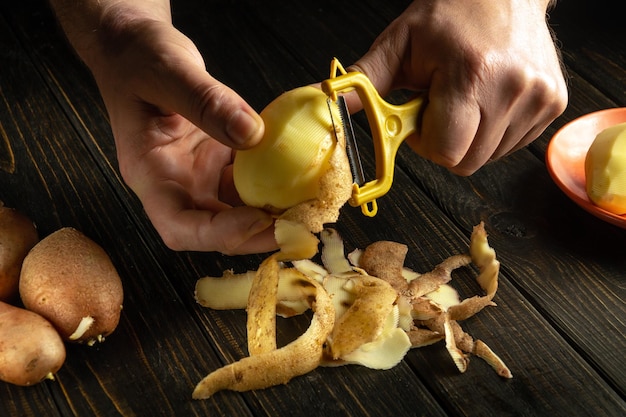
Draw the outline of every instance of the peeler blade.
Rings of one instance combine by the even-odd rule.
[[[359,186],[365,185],[365,178],[363,169],[353,128],[351,119],[344,97],[339,96],[335,104],[338,108],[340,117],[340,121],[335,121],[333,117],[333,113],[330,107],[332,102],[331,98],[327,99],[332,122],[336,135],[338,130],[336,124],[337,122],[341,123],[344,133],[346,145],[346,152],[353,178],[353,182]]]

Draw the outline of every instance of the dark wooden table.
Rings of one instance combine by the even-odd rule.
[[[264,255],[228,257],[213,253],[175,253],[165,247],[142,211],[141,204],[120,180],[108,118],[89,72],[72,53],[44,0],[3,1],[0,6],[0,201],[31,216],[43,237],[63,226],[75,226],[106,249],[123,279],[126,300],[119,328],[102,344],[93,347],[69,344],[67,361],[54,380],[26,388],[0,383],[0,416],[331,416],[626,416],[626,231],[598,220],[575,205],[552,183],[543,160],[550,137],[559,127],[580,115],[604,108],[626,106],[626,30],[614,2],[562,1],[550,18],[559,38],[569,75],[570,103],[567,110],[533,145],[466,178],[457,177],[401,148],[394,187],[379,203],[379,215],[366,219],[357,208],[346,207],[337,225],[349,248],[364,247],[375,240],[394,240],[409,244],[408,266],[426,272],[446,257],[466,251],[472,226],[483,220],[502,266],[496,308],[489,308],[461,324],[469,333],[490,345],[512,369],[513,379],[504,381],[480,359],[473,359],[466,374],[459,374],[441,344],[411,351],[399,365],[385,372],[354,366],[318,369],[283,386],[249,393],[222,392],[203,402],[190,399],[193,386],[210,371],[246,355],[245,311],[211,311],[196,304],[193,292],[197,277],[220,274],[224,269],[256,269]],[[292,2],[225,0],[209,6],[198,0],[173,1],[175,21],[200,47],[214,76],[231,86],[259,110],[285,90],[327,78],[330,59],[336,55],[348,64],[365,52],[376,35],[407,5],[407,1]],[[279,341],[284,344],[308,327],[306,317],[280,321]],[[470,279],[473,274],[460,272],[459,285]],[[365,149],[366,167],[371,167],[372,155]]]

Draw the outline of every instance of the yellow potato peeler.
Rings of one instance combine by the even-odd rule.
[[[394,174],[395,156],[400,145],[406,138],[417,130],[419,114],[424,102],[424,97],[419,97],[401,105],[393,105],[382,99],[367,76],[360,72],[347,72],[336,57],[331,62],[331,71],[330,78],[321,83],[321,88],[328,97],[329,106],[334,102],[338,107],[342,125],[346,141],[346,148],[354,180],[352,195],[349,204],[355,207],[361,206],[363,214],[372,217],[376,215],[378,210],[376,199],[386,194],[391,187]],[[349,112],[343,98],[339,93],[346,93],[351,91],[356,91],[363,105],[371,132],[374,146],[376,167],[376,178],[367,183],[365,179],[352,126]],[[338,122],[333,119],[333,127]]]

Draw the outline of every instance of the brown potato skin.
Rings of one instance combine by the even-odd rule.
[[[26,215],[12,208],[4,207],[0,201],[0,301],[11,302],[18,300],[18,284],[22,263],[29,250],[39,241],[38,233],[34,224]]]
[[[0,301],[0,380],[17,385],[26,386],[35,384],[40,382],[58,371],[64,363],[66,356],[65,345],[58,333],[49,321],[35,313]]]
[[[22,268],[19,286],[19,290],[24,306],[48,319],[66,341],[92,343],[111,333],[118,326],[123,300],[123,290],[121,280],[107,253],[97,244],[76,229],[67,227],[55,232],[41,240],[26,256]],[[78,339],[70,339],[83,317],[94,317],[94,324]]]

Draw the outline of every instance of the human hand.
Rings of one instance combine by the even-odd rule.
[[[148,216],[168,247],[175,250],[218,251],[227,254],[258,253],[275,249],[276,243],[273,237],[273,218],[264,211],[242,205],[235,190],[232,178],[233,149],[242,149],[256,144],[263,136],[263,122],[247,103],[233,91],[209,75],[195,45],[168,22],[147,20],[115,28],[106,56],[90,60],[92,69],[108,111],[116,144],[120,171],[125,181],[140,199]]]
[[[405,140],[417,153],[461,175],[470,175],[486,163],[523,147],[538,137],[552,121],[564,111],[567,104],[567,90],[557,50],[546,22],[547,0],[520,1],[462,0],[436,0],[431,2],[415,1],[376,39],[369,52],[349,68],[366,74],[383,97],[394,89],[428,90],[428,97],[418,133]],[[358,106],[352,94],[350,108]]]

